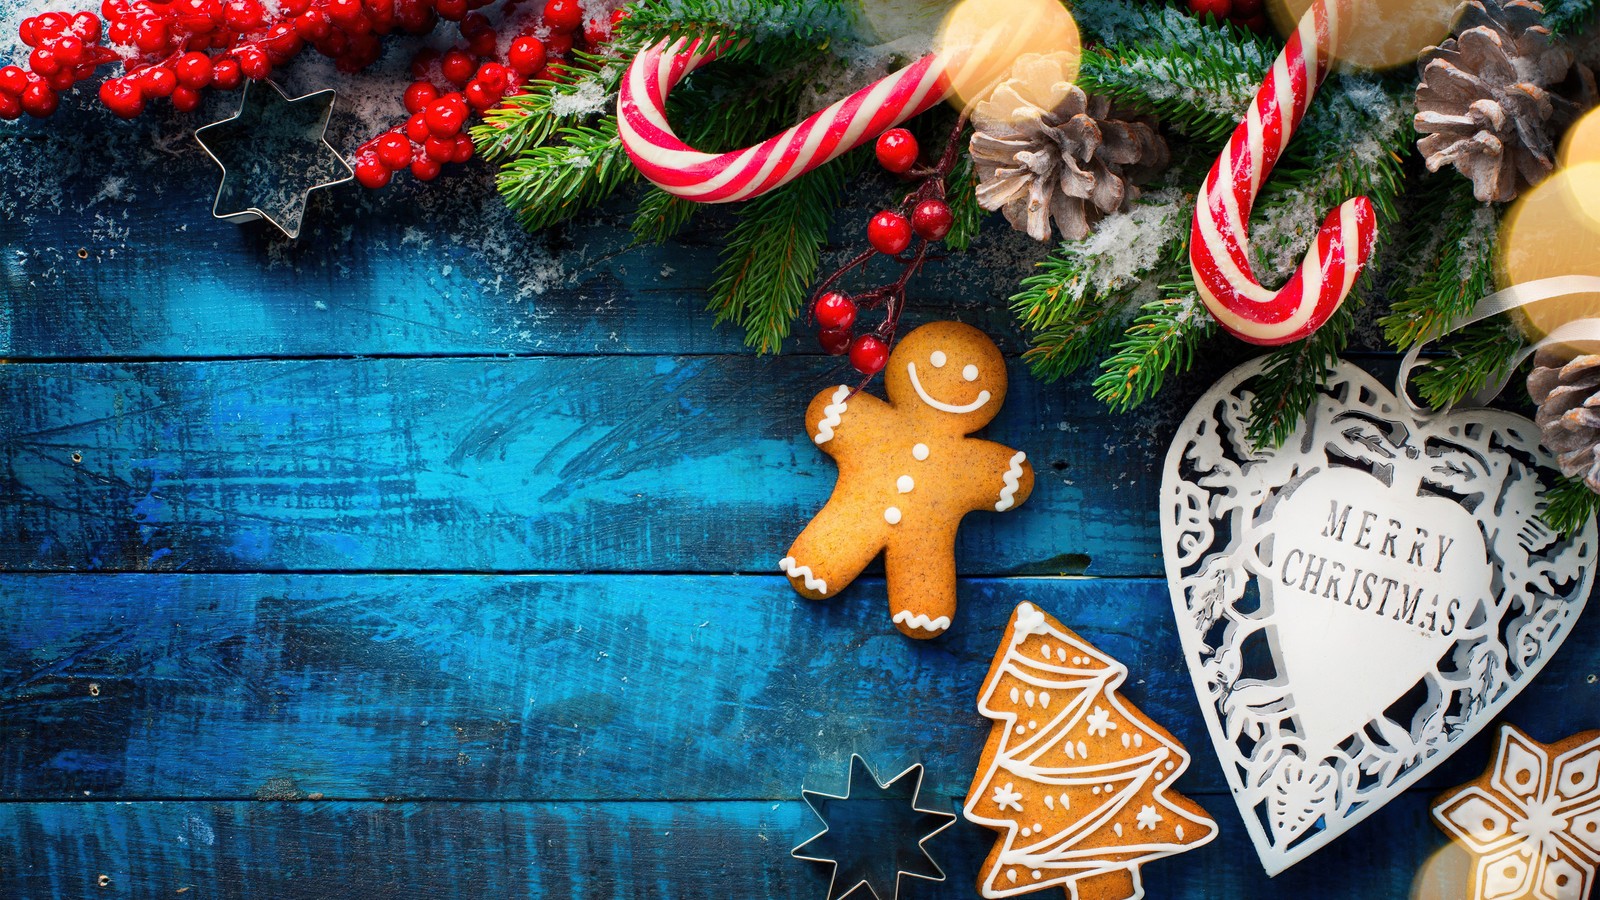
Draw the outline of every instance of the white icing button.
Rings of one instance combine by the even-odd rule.
[[[912,453],[915,459],[919,461],[925,461],[929,456],[929,449],[926,444],[919,443],[913,446]]]
[[[914,481],[910,475],[903,475],[898,478],[896,483],[898,491],[903,494],[911,492],[914,488]]]
[[[930,357],[930,361],[933,367],[937,368],[941,368],[947,363],[947,358],[944,352],[935,350]]]
[[[978,377],[979,373],[978,368],[974,365],[969,364],[963,368],[963,378],[969,382],[975,381]]]
[[[884,513],[884,517],[887,523],[893,525],[899,524],[902,518],[902,513],[897,507],[888,507]]]

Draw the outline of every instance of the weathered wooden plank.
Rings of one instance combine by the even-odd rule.
[[[821,827],[804,803],[790,802],[569,803],[509,803],[187,802],[6,804],[0,807],[0,886],[16,900],[147,897],[325,900],[330,897],[442,900],[495,897],[564,898],[819,898],[827,896],[829,866],[792,859],[788,851]],[[1322,898],[1461,898],[1463,858],[1427,820],[1427,794],[1408,793],[1303,864],[1269,881],[1256,862],[1243,828],[1219,796],[1198,798],[1219,813],[1223,827],[1214,843],[1143,867],[1147,896],[1180,900]],[[948,876],[944,883],[905,879],[901,898],[969,898],[994,834],[960,820],[927,845]]]
[[[707,292],[732,213],[718,207],[668,247],[631,246],[631,199],[623,198],[564,227],[530,237],[518,226],[492,187],[493,168],[479,160],[428,185],[404,177],[377,193],[350,184],[314,196],[304,235],[292,243],[261,224],[240,227],[210,218],[218,172],[186,134],[204,117],[163,117],[133,125],[74,110],[22,137],[0,130],[8,188],[0,196],[0,357],[217,357],[291,355],[746,353],[738,327],[713,328]],[[1000,223],[954,266],[935,261],[913,286],[919,316],[939,319],[956,313],[1011,340],[1005,302],[1027,265],[1048,251]],[[838,218],[837,243],[824,262],[836,266],[860,247],[865,222],[888,201],[890,181],[867,183]],[[789,349],[819,353],[808,328]],[[221,117],[232,98],[218,98],[212,118]]]
[[[1051,611],[1133,670],[1127,696],[1191,748],[1196,762],[1181,785],[1198,792],[1226,792],[1179,655],[1164,581],[1124,579],[978,579],[963,583],[961,615],[950,635],[930,643],[908,641],[889,627],[879,579],[857,584],[831,603],[810,604],[775,577],[191,575],[0,575],[0,798],[268,797],[530,799],[786,799],[801,781],[831,777],[858,751],[887,769],[919,758],[928,765],[931,791],[964,792],[988,729],[974,700],[1011,609],[1025,599]],[[1600,723],[1600,686],[1593,684],[1600,629],[1583,627],[1506,715],[1551,739]],[[1423,784],[1429,788],[1459,783],[1482,769],[1482,737]]]
[[[802,410],[816,392],[855,376],[839,363],[817,358],[536,358],[519,359],[254,361],[129,364],[21,364],[0,366],[0,391],[8,409],[0,428],[0,568],[34,570],[768,571],[831,491],[835,467],[803,433]],[[1160,574],[1155,497],[1171,424],[1210,380],[1207,373],[1173,387],[1169,403],[1133,416],[1112,416],[1083,389],[1045,387],[1014,372],[1012,394],[987,436],[1027,451],[1042,476],[1029,504],[1012,514],[974,514],[962,531],[957,559],[966,574]]]

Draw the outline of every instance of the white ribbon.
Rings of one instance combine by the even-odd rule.
[[[1600,276],[1568,275],[1526,282],[1489,295],[1477,303],[1474,308],[1439,333],[1413,346],[1403,358],[1396,381],[1396,393],[1416,416],[1423,417],[1432,414],[1413,402],[1408,390],[1408,382],[1423,347],[1435,340],[1470,325],[1519,308],[1546,300],[1586,293],[1600,294]],[[1469,401],[1475,406],[1486,406],[1502,392],[1522,362],[1542,348],[1555,344],[1588,343],[1600,344],[1600,318],[1583,318],[1566,323],[1552,330],[1542,339],[1522,349],[1507,365],[1498,380],[1479,391]]]

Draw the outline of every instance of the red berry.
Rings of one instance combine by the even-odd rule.
[[[450,162],[465,163],[472,158],[474,151],[474,143],[470,136],[461,133],[454,140],[454,147]]]
[[[244,76],[253,79],[262,79],[267,77],[271,70],[271,64],[266,55],[262,50],[254,46],[246,46],[236,51],[236,55],[240,71]]]
[[[911,219],[912,230],[919,236],[930,241],[938,241],[947,235],[953,224],[953,214],[948,204],[941,200],[930,199],[919,202],[914,209]]]
[[[500,93],[492,89],[482,81],[474,80],[465,87],[463,93],[469,105],[475,110],[484,111],[495,105],[500,100]]]
[[[61,68],[61,64],[56,58],[54,51],[44,46],[31,51],[29,59],[29,68],[36,74],[47,77],[56,73]]]
[[[413,77],[420,80],[428,77],[434,64],[440,60],[441,54],[436,49],[426,48],[417,52],[410,63],[410,70]]]
[[[1270,20],[1264,12],[1246,16],[1236,14],[1229,17],[1229,21],[1241,28],[1260,34],[1267,34],[1270,29]]]
[[[203,52],[191,52],[183,55],[176,60],[174,68],[177,79],[185,87],[196,89],[203,88],[211,82],[213,70],[212,60]]]
[[[467,115],[467,104],[460,93],[452,93],[441,98],[428,107],[424,114],[428,128],[433,135],[444,138],[452,137],[460,131]]]
[[[331,32],[333,27],[331,18],[324,10],[316,9],[303,13],[294,20],[294,26],[297,34],[305,40],[316,42],[327,38]]]
[[[842,355],[848,351],[852,338],[852,333],[847,329],[842,330],[823,330],[818,333],[818,342],[827,354],[836,356]]]
[[[165,98],[171,96],[179,81],[171,70],[158,66],[145,69],[139,75],[139,85],[142,95],[147,98]]]
[[[0,93],[0,120],[14,120],[20,117],[23,113],[20,101],[16,96],[6,93]]]
[[[1210,16],[1219,21],[1227,18],[1232,12],[1233,4],[1232,0],[1187,0],[1188,9],[1196,15],[1201,17]]]
[[[442,164],[451,161],[454,155],[454,139],[449,137],[436,137],[430,136],[424,143],[424,152],[429,159]]]
[[[228,28],[241,33],[245,33],[260,27],[264,20],[265,12],[261,5],[253,0],[228,0],[223,9],[223,19]]]
[[[201,101],[201,95],[197,89],[179,85],[174,91],[171,98],[172,106],[179,112],[190,112],[197,108]]]
[[[546,25],[555,32],[569,35],[582,25],[583,13],[578,0],[547,0],[544,7],[543,20]]]
[[[883,369],[888,359],[888,348],[882,340],[871,334],[856,337],[849,347],[850,364],[859,371],[868,376],[875,375]]]
[[[631,12],[625,7],[620,7],[613,10],[610,16],[610,22],[613,28],[629,17]]]
[[[494,91],[502,93],[512,84],[514,76],[512,70],[505,66],[495,62],[487,62],[480,66],[476,74],[475,78]]]
[[[855,321],[857,314],[857,306],[853,301],[842,293],[831,291],[819,297],[814,307],[814,316],[819,326],[826,331],[848,331]]]
[[[586,40],[592,46],[598,46],[607,42],[611,38],[612,22],[609,16],[596,16],[589,19],[585,22],[583,32]]]
[[[406,138],[394,132],[390,132],[378,137],[376,144],[376,155],[380,162],[387,168],[391,170],[398,170],[407,166],[412,162],[413,154],[411,142]]]
[[[421,111],[438,98],[438,91],[433,85],[425,81],[418,81],[410,85],[403,94],[403,104],[408,113],[416,113]]]
[[[382,188],[388,184],[392,176],[391,170],[387,168],[374,156],[364,156],[357,161],[354,171],[356,179],[365,187],[372,189]]]
[[[1251,17],[1265,12],[1264,0],[1233,0],[1231,15],[1238,17]]]
[[[411,116],[406,122],[404,126],[405,135],[414,143],[423,143],[431,136],[431,132],[422,113],[418,113]]]
[[[58,39],[55,44],[54,49],[57,60],[64,66],[74,66],[83,61],[85,54],[84,42],[71,34]]]
[[[464,86],[472,77],[476,67],[472,58],[465,52],[453,49],[444,54],[441,61],[440,68],[443,77],[458,87]]]
[[[19,97],[28,84],[26,73],[20,67],[13,65],[8,65],[0,69],[0,92],[12,95],[14,97]]]
[[[58,92],[63,92],[72,88],[77,81],[73,69],[62,69],[45,79],[45,83]]]
[[[468,7],[466,0],[434,0],[433,6],[438,16],[451,21],[459,21],[466,15]]]
[[[28,85],[20,97],[20,104],[26,113],[36,118],[46,118],[56,111],[59,105],[59,96],[49,85],[42,82],[35,82]]]
[[[84,42],[88,44],[93,44],[98,42],[102,34],[102,25],[100,19],[91,12],[79,12],[73,16],[69,29]]]
[[[544,43],[547,55],[560,57],[564,56],[572,49],[573,39],[571,35],[567,33],[553,32],[544,38]]]
[[[102,103],[114,114],[125,119],[135,118],[143,112],[144,101],[134,77],[108,79],[100,85],[99,96]]]
[[[533,76],[545,66],[546,53],[544,44],[536,38],[529,36],[522,36],[515,39],[510,46],[507,56],[507,61],[511,68],[523,76]]]
[[[489,57],[497,54],[499,47],[498,35],[492,30],[488,30],[474,35],[469,39],[468,48],[472,53],[481,57]]]
[[[418,156],[411,162],[411,171],[414,177],[422,181],[430,181],[438,176],[441,166],[439,162],[427,156]]]
[[[239,62],[234,59],[225,57],[213,61],[212,85],[221,90],[233,90],[238,88],[242,82],[242,72]]]
[[[874,216],[868,225],[867,234],[869,243],[882,254],[895,255],[904,251],[910,244],[912,237],[911,226],[904,217],[897,213],[889,211],[882,211]]]
[[[904,173],[915,165],[919,152],[919,146],[914,136],[905,128],[894,128],[883,133],[876,142],[875,150],[878,161],[887,170],[894,173]]]

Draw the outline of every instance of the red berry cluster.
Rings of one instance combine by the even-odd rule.
[[[1261,34],[1265,34],[1271,31],[1271,25],[1264,7],[1264,0],[1187,0],[1188,10],[1200,17],[1211,16],[1218,22],[1228,21],[1242,28]]]
[[[546,60],[568,54],[580,29],[592,46],[606,40],[623,10],[585,27],[579,0],[545,0],[542,19],[519,18],[516,36],[504,46],[488,17],[476,11],[493,0],[101,0],[100,14],[47,12],[22,21],[19,36],[31,49],[27,71],[17,66],[0,67],[0,118],[16,119],[24,112],[43,118],[58,109],[59,93],[92,76],[97,66],[121,60],[125,72],[100,84],[99,100],[118,117],[135,118],[153,101],[166,99],[184,113],[198,107],[202,88],[235,89],[247,78],[262,79],[308,46],[335,60],[338,70],[351,73],[371,65],[381,54],[380,38],[397,30],[417,35],[431,31],[441,19],[459,22],[463,45],[442,54],[426,50],[411,64],[415,81],[403,94],[409,120],[363,144],[356,153],[355,172],[361,184],[375,188],[388,183],[393,173],[408,167],[422,181],[436,177],[443,162],[466,162],[473,154],[472,140],[463,133],[470,116],[494,107],[528,80],[558,74]]]
[[[906,128],[891,129],[878,138],[875,149],[880,166],[892,173],[923,178],[919,186],[905,198],[899,209],[879,211],[868,223],[867,240],[873,249],[856,257],[838,272],[823,281],[812,304],[812,316],[819,328],[819,344],[831,355],[848,354],[852,366],[869,378],[881,371],[886,364],[905,299],[905,285],[925,260],[930,244],[942,240],[953,226],[954,216],[944,197],[944,180],[954,163],[956,142],[961,130],[959,124],[939,164],[931,169],[916,170],[920,150],[916,139]],[[869,262],[876,254],[894,257],[904,268],[898,281],[859,293],[853,297],[831,288],[844,274]],[[861,308],[885,308],[885,320],[870,333],[855,335],[853,329]],[[916,237],[922,241],[916,252],[904,257]]]

